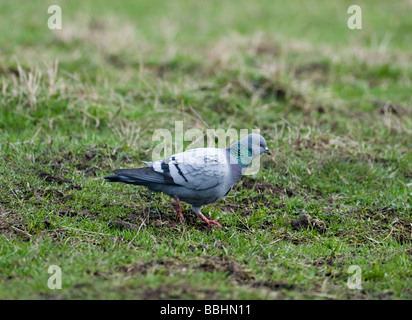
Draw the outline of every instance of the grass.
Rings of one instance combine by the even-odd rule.
[[[411,299],[412,177],[411,64],[410,1],[361,3],[364,29],[352,31],[346,27],[348,2],[320,2],[315,8],[302,1],[259,1],[196,2],[192,1],[107,1],[102,5],[84,1],[62,1],[63,29],[52,31],[47,28],[47,7],[54,3],[47,1],[25,3],[9,2],[0,3],[2,37],[0,47],[0,299]],[[116,168],[141,166],[141,160],[149,160],[158,142],[152,140],[155,130],[163,128],[174,133],[175,121],[183,121],[184,129],[260,129],[274,155],[262,157],[258,174],[244,177],[226,199],[204,209],[205,215],[218,219],[224,229],[205,227],[186,206],[184,227],[175,221],[169,198],[140,187],[107,183],[101,178]],[[47,285],[50,264],[62,268],[62,290],[50,290]],[[350,265],[358,265],[362,272],[362,289],[348,289]],[[313,223],[294,227],[303,214],[309,215]]]

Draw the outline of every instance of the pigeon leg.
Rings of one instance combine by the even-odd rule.
[[[222,227],[218,222],[217,220],[211,220],[207,219],[202,213],[201,214],[200,207],[193,207],[192,205],[192,210],[198,215],[201,220],[205,222],[208,226],[211,226],[213,224],[217,225],[218,227],[222,228]]]
[[[183,223],[184,217],[182,211],[182,209],[180,205],[179,199],[175,196],[172,197],[174,198],[176,203],[171,205],[174,210],[176,210],[176,215],[175,217],[177,221],[178,217],[179,217],[181,223]]]

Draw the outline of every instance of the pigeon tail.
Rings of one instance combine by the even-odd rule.
[[[131,177],[119,175],[111,175],[107,176],[104,176],[104,178],[110,182],[121,182],[129,184],[142,185],[147,185],[149,182],[139,179]]]
[[[148,186],[153,184],[168,185],[176,185],[171,177],[167,175],[156,172],[152,167],[143,167],[145,168],[129,169],[119,169],[114,171],[115,174],[103,177],[111,182],[122,182],[130,184],[143,185]]]

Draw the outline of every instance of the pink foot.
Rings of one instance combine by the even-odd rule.
[[[209,226],[211,226],[213,224],[217,225],[218,227],[222,228],[222,227],[218,222],[217,220],[210,220],[206,218],[203,214],[199,214],[199,216],[202,220],[203,221]]]

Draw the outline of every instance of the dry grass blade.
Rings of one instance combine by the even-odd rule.
[[[140,232],[140,231],[143,226],[144,224],[145,226],[146,219],[142,219],[142,222],[139,227],[135,235],[132,239],[128,244],[129,247],[134,241]]]

